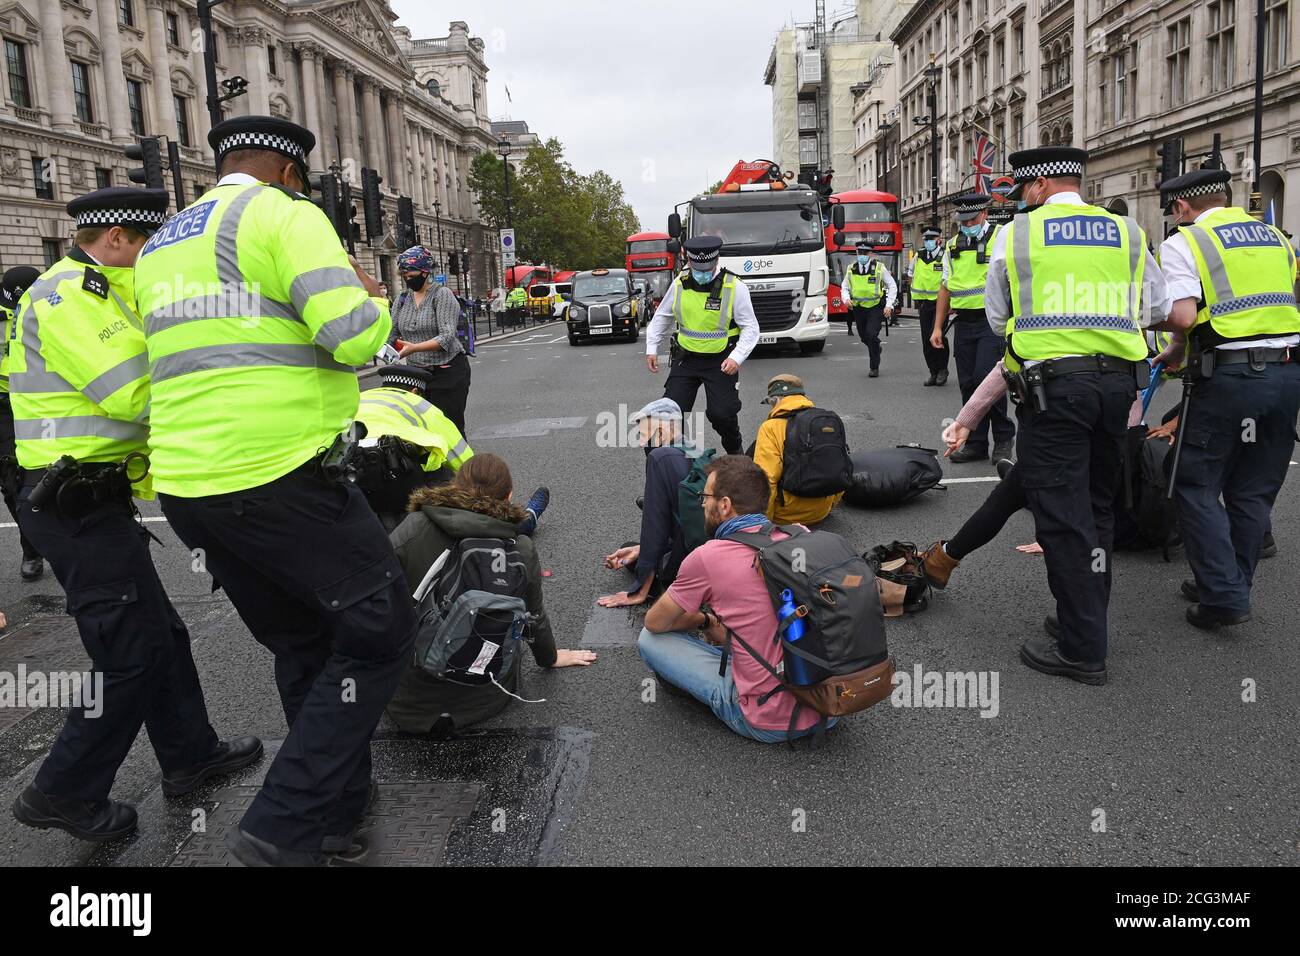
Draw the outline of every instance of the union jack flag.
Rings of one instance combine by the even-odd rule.
[[[975,173],[975,184],[977,191],[986,195],[991,193],[991,177],[996,159],[996,145],[990,136],[980,130],[976,130],[974,136],[974,148],[972,162]]]

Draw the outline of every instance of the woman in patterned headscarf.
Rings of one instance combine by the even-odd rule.
[[[461,306],[453,292],[444,285],[428,283],[434,264],[430,251],[422,246],[414,246],[399,254],[397,266],[406,288],[398,294],[392,308],[394,343],[404,361],[427,370],[433,378],[425,390],[425,397],[439,408],[457,427],[462,434],[466,434],[464,418],[471,376],[469,363],[457,334]]]

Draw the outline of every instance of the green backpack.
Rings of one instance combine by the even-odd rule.
[[[704,512],[698,495],[703,492],[707,481],[707,467],[717,456],[716,449],[707,449],[692,457],[690,470],[685,478],[679,483],[678,490],[677,517],[683,532],[685,546],[688,553],[708,540],[710,536],[706,528]]]

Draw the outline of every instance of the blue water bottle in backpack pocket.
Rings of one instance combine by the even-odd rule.
[[[789,620],[784,632],[785,640],[796,645],[804,636],[806,622],[798,614],[798,610],[794,603],[792,591],[786,588],[781,594],[780,622],[784,625]],[[784,670],[784,677],[787,683],[798,686],[805,686],[817,683],[820,679],[813,673],[817,669],[796,654],[785,652],[783,648]]]

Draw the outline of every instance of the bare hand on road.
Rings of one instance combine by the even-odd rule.
[[[597,653],[586,650],[558,649],[556,661],[551,668],[559,668],[571,666],[588,666],[597,660]]]

